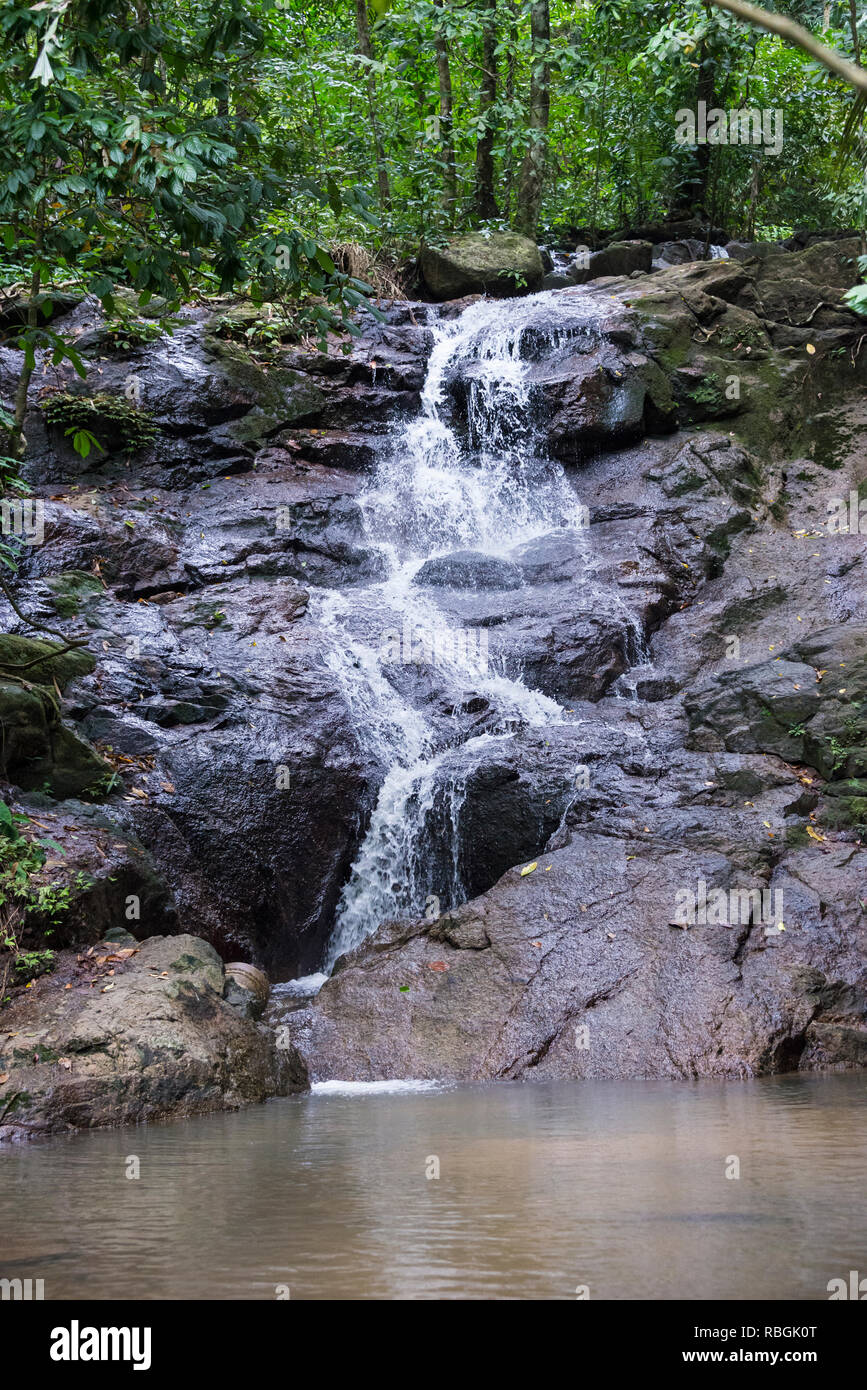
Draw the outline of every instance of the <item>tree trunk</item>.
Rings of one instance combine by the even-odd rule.
[[[385,207],[390,206],[390,188],[381,133],[376,114],[376,92],[374,75],[371,69],[367,66],[364,82],[367,95],[370,125],[376,162],[378,191],[381,205]],[[373,60],[373,55],[367,9],[367,0],[355,0],[356,24],[359,54],[366,59]]]
[[[20,460],[24,451],[24,425],[27,409],[29,387],[33,372],[33,367],[28,365],[25,353],[16,388],[13,412],[13,425],[8,434],[8,445],[10,457]],[[27,329],[32,332],[38,325],[39,316],[38,301],[41,280],[39,265],[43,235],[42,231],[44,210],[42,207],[38,216],[34,247],[35,263],[32,273],[27,311]]]
[[[475,203],[478,217],[484,221],[499,216],[494,187],[494,172],[493,147],[495,134],[493,109],[497,92],[497,66],[496,51],[497,37],[496,20],[497,0],[487,0],[484,21],[482,61],[482,76],[479,93],[479,116],[482,127],[476,148],[476,172]]]
[[[510,221],[512,216],[512,205],[515,165],[513,145],[514,136],[513,109],[515,89],[515,47],[514,38],[518,23],[517,0],[508,0],[508,26],[510,42],[507,47],[507,56],[505,82],[505,104],[509,114],[507,150],[502,173],[502,183],[505,214]]]
[[[696,176],[690,187],[690,200],[693,210],[700,216],[706,216],[706,211],[712,147],[706,143],[697,147],[696,156],[697,171]],[[710,111],[714,105],[714,95],[716,68],[715,63],[708,53],[706,43],[702,42],[699,54],[700,67],[698,77],[696,98],[698,103],[705,102],[705,111]]]
[[[530,141],[520,169],[515,225],[518,230],[529,236],[535,236],[543,192],[547,150],[547,136],[550,108],[550,67],[547,59],[550,36],[549,0],[533,0],[530,13],[531,25],[532,68],[529,122]]]
[[[439,136],[443,157],[443,189],[442,204],[448,218],[449,225],[453,223],[457,194],[457,175],[454,142],[452,84],[447,39],[438,31],[434,40],[437,63],[440,105],[439,118]],[[443,9],[443,0],[434,0],[438,9]]]
[[[855,4],[855,0],[849,0],[849,6],[850,26],[852,37],[854,53],[854,60],[856,65],[861,66],[861,55],[860,40],[857,27],[858,21]]]
[[[755,239],[756,220],[760,194],[761,156],[761,150],[752,152],[751,161],[751,175],[749,201],[747,217],[746,236],[747,240],[751,241]]]

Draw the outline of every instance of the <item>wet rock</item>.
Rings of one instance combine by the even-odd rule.
[[[538,247],[532,240],[513,232],[470,233],[451,239],[445,247],[423,246],[420,255],[420,265],[426,284],[436,299],[449,300],[480,292],[498,297],[509,297],[517,294],[537,292],[542,286],[544,268]]]
[[[783,253],[786,249],[782,244],[774,242],[747,242],[733,241],[726,244],[725,249],[729,258],[741,261],[753,259],[765,260],[772,256]]]
[[[53,289],[48,289],[37,296],[40,321],[53,321],[68,315],[83,302],[84,296],[78,293]],[[0,300],[0,332],[26,326],[29,306],[29,296],[19,294],[11,297],[4,295]]]
[[[845,632],[832,629],[813,634],[772,660],[723,676],[712,691],[702,687],[690,693],[684,700],[696,744],[706,747],[720,742],[733,751],[771,751],[791,762],[803,762],[830,778],[858,778],[867,775],[867,721],[862,714],[867,687],[866,629],[849,627]]]
[[[603,249],[591,253],[587,267],[583,269],[575,268],[569,275],[578,284],[605,276],[628,276],[637,271],[646,272],[650,270],[653,250],[651,243],[643,240],[614,241]]]
[[[684,240],[698,241],[703,246],[708,237],[711,245],[725,245],[730,239],[729,233],[719,227],[708,228],[700,219],[688,218],[674,218],[662,223],[647,224],[625,230],[612,237],[613,240],[641,239],[656,243]]]
[[[782,931],[758,921],[671,928],[677,903],[700,882],[723,891],[730,915],[732,895],[750,888],[781,892],[782,868],[771,877],[756,863],[738,866],[719,852],[685,853],[675,847],[581,834],[565,848],[540,858],[529,874],[511,869],[490,892],[436,921],[388,925],[344,960],[310,1007],[288,1018],[287,1035],[315,1081],[336,1077],[365,1080],[412,1075],[456,1080],[740,1076],[823,1066],[863,1066],[867,1053],[863,987],[864,943],[858,901],[864,853],[836,855],[838,912],[832,922],[819,911],[823,890],[814,880],[803,884]]]
[[[136,948],[116,948],[108,942],[103,960],[114,956],[111,976],[99,964],[99,954],[76,961],[74,952],[60,959],[54,975],[44,976],[33,990],[3,1013],[8,1031],[0,1048],[0,1139],[18,1139],[65,1131],[184,1116],[245,1105],[305,1087],[303,1071],[293,1070],[286,1054],[277,1051],[269,1032],[241,1016],[223,997],[226,978],[223,965],[211,945],[189,935],[149,938]]]
[[[451,589],[484,590],[508,590],[520,588],[522,582],[521,572],[516,566],[496,557],[472,551],[460,551],[426,561],[417,572],[413,582],[419,585]]]
[[[235,962],[225,966],[224,998],[243,1016],[258,1020],[263,1016],[269,999],[270,989],[268,978],[263,972],[248,964]]]
[[[864,812],[859,666],[849,694],[789,708],[779,703],[779,653],[813,690],[856,656],[829,641],[827,655],[803,634],[867,624],[857,537],[820,537],[828,493],[858,487],[864,354],[854,352],[863,327],[841,298],[858,273],[846,241],[747,262],[686,263],[639,281],[565,290],[544,303],[522,337],[539,452],[573,464],[569,479],[588,516],[573,533],[553,510],[549,531],[496,562],[497,587],[484,582],[491,557],[474,553],[468,588],[428,587],[445,619],[486,638],[489,666],[562,703],[570,734],[534,738],[526,708],[501,714],[486,682],[397,656],[387,679],[428,720],[438,749],[460,740],[444,759],[435,815],[453,783],[463,800],[457,840],[467,894],[498,894],[498,876],[544,853],[618,843],[623,858],[606,862],[615,890],[654,836],[647,889],[659,908],[669,854],[715,855],[765,884],[787,853],[837,854],[806,835],[809,824],[855,839]],[[280,978],[320,967],[342,886],[356,857],[386,768],[361,748],[350,644],[335,643],[329,605],[346,604],[348,634],[373,644],[392,617],[367,589],[384,573],[366,536],[357,494],[402,411],[416,411],[437,307],[394,304],[385,325],[368,325],[348,354],[282,345],[266,361],[213,334],[194,310],[173,343],[99,361],[110,391],[121,391],[128,371],[153,372],[168,419],[153,452],[130,460],[62,461],[62,445],[35,430],[31,475],[45,501],[45,542],[26,553],[15,585],[26,612],[70,631],[85,627],[98,665],[68,684],[61,718],[120,770],[103,809],[114,829],[98,834],[76,802],[56,805],[83,845],[74,871],[108,865],[92,898],[100,928],[124,920],[124,896],[142,896],[141,935],[180,929],[210,938],[227,959],[248,958]],[[790,985],[776,943],[755,929],[756,954],[776,961],[761,992],[736,980],[742,957],[721,955],[734,1003],[717,1007],[723,991],[691,1013],[688,976],[657,947],[637,888],[622,900],[634,918],[627,940],[644,957],[630,1005],[652,1033],[665,980],[679,1020],[673,1043],[655,1041],[647,1053],[654,1074],[715,1074],[706,1038],[722,1016],[722,1072],[856,1055],[853,962],[816,955],[808,985]],[[566,1018],[560,994],[517,997],[539,1026],[500,1048],[518,962],[507,949],[508,977],[484,981],[454,1026],[483,1033],[493,1075],[544,1075],[548,1053],[522,1063]],[[483,910],[385,931],[350,977],[385,955],[411,965],[424,939],[439,953],[500,951]],[[563,968],[576,1001],[621,930],[611,922],[592,949]],[[612,1021],[600,1074],[638,1074],[640,1047],[615,1041]],[[447,390],[458,419],[480,370],[477,360]],[[340,1057],[342,995],[329,1016],[326,1056]],[[800,1048],[799,1020],[808,997],[824,1011]],[[346,1049],[365,1039],[351,1003],[347,1013]],[[447,853],[432,850],[432,877],[445,881]],[[379,1002],[359,989],[357,1009],[375,1019]],[[756,1044],[728,1030],[739,1011]],[[527,914],[535,941],[549,907]],[[575,766],[589,770],[588,786],[569,784]],[[735,668],[726,650],[734,636],[743,647]],[[475,297],[443,306],[455,318]],[[393,1065],[413,1063],[415,1043]],[[460,741],[479,735],[480,753]]]

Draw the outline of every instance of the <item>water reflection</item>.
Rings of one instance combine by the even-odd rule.
[[[275,1298],[275,1285],[289,1284],[292,1298],[574,1298],[577,1285],[589,1285],[591,1298],[825,1299],[827,1280],[867,1266],[865,1075],[771,1078],[749,1083],[561,1083],[454,1088],[416,1094],[321,1094],[182,1123],[86,1135],[4,1151],[0,1157],[0,1277],[44,1278],[47,1297],[122,1298]],[[141,1160],[139,1180],[124,1176],[133,1154]],[[740,1161],[740,1179],[725,1178],[733,1157]],[[432,1157],[439,1159],[440,1179],[426,1179]]]

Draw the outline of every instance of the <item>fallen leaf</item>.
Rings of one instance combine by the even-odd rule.
[[[530,943],[533,947],[541,948],[543,943],[539,940],[535,940]]]
[[[116,987],[111,983],[103,987],[102,992],[108,992]]]
[[[809,824],[806,828],[808,836],[818,842],[824,842],[826,838],[825,836],[820,834],[812,828]]]
[[[169,782],[163,782],[160,784],[162,790],[168,793],[175,793],[175,788],[173,784]]]
[[[526,876],[534,871],[538,866],[537,861],[523,867],[520,871],[520,876]]]
[[[444,972],[448,970],[448,965],[443,961],[436,961],[429,964],[429,968],[434,971],[439,972]]]

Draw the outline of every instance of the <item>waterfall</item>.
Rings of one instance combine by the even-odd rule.
[[[359,498],[368,542],[383,555],[387,578],[347,594],[326,591],[313,597],[310,607],[330,636],[327,661],[341,681],[361,747],[382,768],[382,780],[369,827],[341,896],[325,968],[386,920],[439,911],[464,900],[458,848],[459,817],[468,773],[488,740],[521,724],[543,726],[565,719],[558,703],[487,660],[487,629],[474,641],[438,606],[434,590],[412,584],[424,560],[470,548],[500,558],[522,543],[560,527],[584,536],[586,514],[562,467],[544,456],[532,417],[528,368],[534,355],[553,353],[579,336],[585,350],[597,340],[600,311],[589,296],[567,306],[545,293],[516,300],[480,300],[454,321],[437,321],[419,415],[406,423]],[[420,659],[432,678],[459,699],[470,695],[487,701],[492,712],[485,735],[465,735],[457,715],[435,727],[402,691],[394,673],[397,664],[421,670]],[[465,757],[461,776],[443,775],[443,754],[459,744]]]

